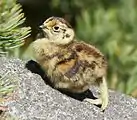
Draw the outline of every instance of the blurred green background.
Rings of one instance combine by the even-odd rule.
[[[27,54],[30,52],[25,52],[28,48],[31,42],[35,40],[37,35],[40,31],[38,26],[43,23],[44,20],[51,16],[56,16],[63,17],[69,21],[75,30],[78,39],[83,40],[89,43],[94,45],[98,48],[104,53],[107,58],[108,62],[108,73],[107,77],[108,83],[109,88],[114,89],[133,96],[137,98],[137,1],[135,0],[16,0],[18,1],[12,0],[1,0],[0,2],[0,6],[7,6],[7,8],[11,7],[11,9],[15,7],[13,3],[17,3],[21,4],[21,9],[23,9],[22,13],[24,13],[26,20],[24,20],[24,24],[19,24],[17,28],[19,32],[22,27],[28,30],[27,32],[22,35],[28,36],[29,32],[29,28],[24,27],[29,25],[31,28],[31,35],[26,39],[19,39],[24,41],[20,48],[17,47],[16,49],[8,50],[9,56],[14,56],[19,57],[23,59],[29,59],[30,54]],[[1,51],[5,51],[4,44],[0,44]],[[0,23],[4,24],[0,17]],[[1,1],[7,1],[7,3],[2,3]],[[9,4],[9,1],[13,1],[12,4]],[[19,37],[15,35],[15,40]],[[4,39],[0,38],[0,42]],[[4,8],[3,11],[8,10]],[[2,15],[2,11],[0,11],[1,16]],[[16,32],[13,27],[13,31]],[[0,36],[2,33],[0,30]],[[8,41],[11,39],[5,39]],[[11,44],[13,45],[17,43]],[[12,19],[7,20],[13,20]]]

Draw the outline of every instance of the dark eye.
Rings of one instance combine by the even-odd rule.
[[[54,26],[53,29],[54,31],[58,31],[59,29],[59,27],[58,26]]]

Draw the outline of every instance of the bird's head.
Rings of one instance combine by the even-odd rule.
[[[49,41],[54,43],[56,44],[60,44],[64,45],[69,43],[73,41],[74,39],[75,34],[73,29],[69,23],[65,20],[63,18],[57,17],[51,17],[47,19],[40,27],[44,32],[45,36],[47,37]]]

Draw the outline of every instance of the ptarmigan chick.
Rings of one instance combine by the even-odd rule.
[[[58,89],[62,89],[66,90],[70,92],[79,93],[81,93],[85,91],[90,88],[93,84],[97,83],[99,85],[100,89],[100,96],[99,98],[94,100],[92,99],[86,98],[85,100],[91,103],[96,105],[101,104],[101,109],[103,110],[107,107],[108,103],[108,90],[106,80],[105,78],[106,74],[107,64],[106,60],[104,56],[98,49],[91,45],[87,44],[83,42],[79,42],[76,40],[74,31],[70,24],[62,18],[56,17],[50,17],[45,21],[41,27],[45,35],[45,37],[37,40],[33,43],[34,53],[36,60],[41,66],[45,72],[45,73],[50,79],[53,86]]]

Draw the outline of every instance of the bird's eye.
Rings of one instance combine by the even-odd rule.
[[[54,26],[53,29],[55,31],[59,31],[59,27],[58,26]]]

